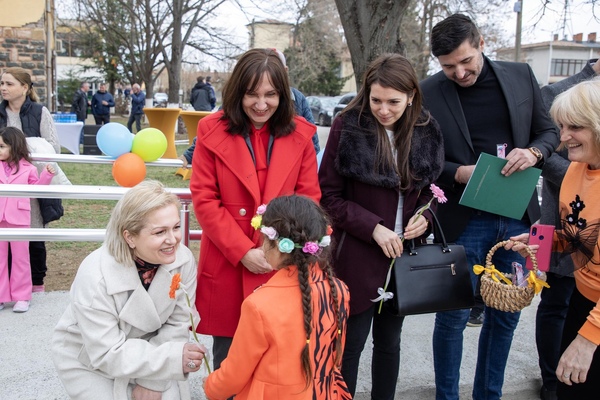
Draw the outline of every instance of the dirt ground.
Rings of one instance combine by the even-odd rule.
[[[53,243],[46,243],[47,251],[47,261],[48,271],[44,282],[46,291],[69,290],[80,264],[87,255],[94,249],[99,247],[102,243],[92,243],[89,250],[74,250],[62,248],[54,248]],[[195,241],[190,243],[190,247],[197,261],[199,253],[199,242]]]

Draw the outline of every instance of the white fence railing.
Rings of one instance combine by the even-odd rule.
[[[29,185],[8,184],[0,186],[0,197],[54,198],[69,199],[104,200],[118,200],[130,189],[116,186],[57,185]],[[51,228],[46,229],[32,228],[21,229],[13,228],[1,228],[0,233],[0,241],[20,240],[25,241],[104,241],[105,229],[92,229],[70,228],[59,229]],[[177,195],[181,201],[182,207],[180,211],[181,219],[182,242],[187,246],[190,240],[201,240],[202,230],[189,230],[189,222],[190,216],[189,207],[191,203],[191,191],[187,188],[167,188],[167,190]],[[105,164],[112,164],[114,159],[106,156],[52,155],[32,154],[32,159],[36,161],[49,162],[67,162]],[[182,166],[182,161],[178,159],[160,159],[154,162],[147,162],[146,166],[178,167]]]

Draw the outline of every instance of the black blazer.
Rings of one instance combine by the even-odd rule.
[[[456,240],[468,224],[472,209],[458,204],[465,187],[454,180],[457,168],[462,165],[475,165],[478,155],[473,148],[469,131],[462,109],[455,83],[450,80],[441,71],[421,82],[425,105],[440,125],[444,137],[445,155],[445,165],[438,182],[445,192],[449,202],[438,206],[438,215],[446,237],[450,241]],[[491,61],[485,57],[495,74],[506,100],[512,129],[514,148],[538,147],[546,160],[552,154],[558,145],[558,135],[557,128],[546,113],[537,81],[529,65],[524,63],[504,62]],[[536,192],[529,202],[526,215],[531,223],[537,221],[541,215]]]
[[[88,102],[87,93],[84,93],[80,88],[74,95],[72,104],[71,109],[71,113],[75,113],[77,116],[77,120],[85,122],[87,115]]]

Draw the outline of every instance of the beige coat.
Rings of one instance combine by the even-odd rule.
[[[124,266],[117,263],[104,246],[90,254],[82,263],[77,273],[70,292],[71,301],[55,329],[52,341],[52,357],[59,376],[69,396],[73,399],[118,400],[130,398],[134,385],[138,384],[149,389],[163,392],[162,400],[177,399],[190,399],[190,390],[182,364],[183,345],[189,340],[189,311],[184,292],[178,289],[175,300],[168,297],[172,275],[181,273],[181,284],[188,292],[193,306],[196,289],[196,269],[193,255],[187,247],[180,245],[175,263],[159,267],[147,292],[142,285],[135,266]]]

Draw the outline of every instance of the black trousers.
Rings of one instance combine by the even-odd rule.
[[[110,122],[110,114],[108,114],[98,115],[94,114],[94,117],[96,125],[103,125]]]
[[[559,400],[598,400],[600,391],[600,354],[597,350],[594,354],[590,368],[587,375],[586,382],[577,384],[575,383],[569,386],[561,382],[557,383],[557,395]],[[586,298],[575,288],[571,297],[562,337],[561,351],[561,355],[576,337],[579,330],[587,320],[589,312],[597,305]]]
[[[227,357],[229,349],[231,346],[233,339],[232,337],[213,336],[213,371],[219,369],[222,362]],[[233,400],[233,397],[231,397],[227,400]]]
[[[32,285],[43,285],[47,270],[46,258],[47,254],[46,253],[45,242],[29,242],[30,265],[31,269],[32,277]],[[11,251],[9,246],[8,258],[9,272],[10,274],[11,259],[12,261]]]

